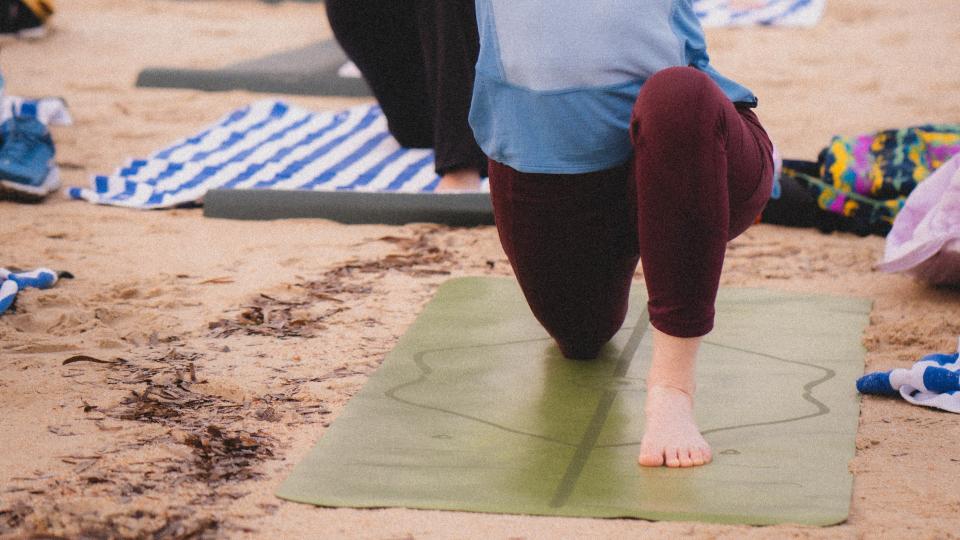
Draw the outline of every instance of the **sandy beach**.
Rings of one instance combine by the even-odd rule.
[[[511,276],[493,227],[455,228],[428,224],[347,226],[324,220],[245,222],[204,218],[200,209],[141,211],[71,201],[62,190],[36,206],[0,201],[0,266],[49,267],[75,274],[51,289],[22,291],[15,311],[0,318],[0,538],[355,538],[386,539],[461,538],[960,538],[960,417],[889,399],[863,398],[855,457],[849,464],[855,484],[848,522],[827,529],[785,525],[762,528],[695,523],[551,518],[428,511],[328,509],[284,502],[272,494],[376,369],[442,281],[459,276]],[[4,41],[0,46],[0,65],[11,96],[64,96],[76,123],[52,129],[65,186],[88,186],[91,175],[110,173],[127,158],[144,156],[263,96],[244,92],[206,93],[196,91],[134,88],[135,76],[145,66],[213,68],[330,38],[322,4],[247,0],[59,0],[50,36],[38,41]],[[813,160],[832,136],[933,122],[960,123],[960,4],[954,0],[830,0],[823,20],[814,29],[758,28],[708,30],[711,55],[716,68],[754,90],[760,98],[758,113],[784,156]],[[932,288],[873,268],[883,253],[884,239],[757,224],[729,245],[722,284],[869,298],[875,303],[864,337],[867,371],[909,366],[923,354],[955,351],[960,333],[960,290]],[[285,96],[289,102],[317,110],[333,110],[365,102],[358,99]]]

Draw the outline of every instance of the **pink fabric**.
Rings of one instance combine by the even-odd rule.
[[[897,217],[887,238],[885,253],[879,269],[886,272],[904,272],[918,279],[935,284],[960,284],[960,154],[943,165],[913,190]]]

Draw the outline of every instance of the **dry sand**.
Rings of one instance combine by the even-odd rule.
[[[563,519],[402,510],[322,509],[280,501],[271,493],[364,383],[442,281],[454,275],[510,275],[492,228],[345,226],[321,220],[249,223],[204,219],[199,210],[142,212],[73,202],[60,193],[37,207],[0,202],[0,265],[65,268],[77,276],[50,290],[22,292],[16,313],[0,317],[0,536],[256,537],[457,538],[717,537],[722,538],[956,538],[960,531],[960,417],[886,399],[864,398],[855,459],[848,464],[855,478],[851,515],[846,524],[824,529],[784,526],[763,528],[622,520]],[[259,97],[241,92],[217,94],[132,88],[138,70],[147,65],[210,67],[302,45],[330,35],[320,4],[267,4],[251,0],[59,0],[53,34],[41,42],[4,42],[0,56],[9,94],[63,95],[70,103],[77,125],[54,130],[67,186],[86,185],[91,174],[109,172],[127,157],[143,156]],[[751,29],[708,32],[717,68],[751,87],[761,96],[760,114],[785,155],[813,159],[831,135],[930,122],[960,122],[960,4],[954,0],[831,0],[824,20],[815,29]],[[960,331],[960,292],[931,289],[872,269],[883,249],[883,239],[757,225],[731,244],[723,284],[867,297],[876,302],[865,336],[867,371],[906,365],[927,352],[953,350]],[[291,97],[292,102],[318,109],[339,108],[356,100]],[[77,355],[86,355],[115,364],[62,361]]]

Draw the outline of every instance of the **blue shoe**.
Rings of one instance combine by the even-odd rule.
[[[3,141],[0,145],[0,197],[31,202],[36,202],[60,187],[59,175],[54,164],[54,144],[47,128],[38,119],[27,116],[15,116],[0,125],[0,137]]]

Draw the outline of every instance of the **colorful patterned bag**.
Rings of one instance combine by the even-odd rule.
[[[960,125],[936,125],[932,124],[847,137],[835,136],[820,156],[820,178],[813,177],[785,167],[784,173],[806,187],[814,197],[820,209],[843,217],[853,222],[849,228],[863,234],[875,233],[885,235],[913,189],[946,161],[960,152]]]

